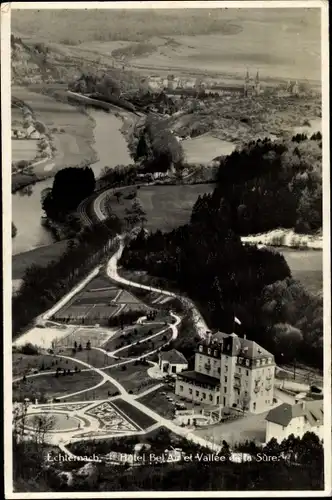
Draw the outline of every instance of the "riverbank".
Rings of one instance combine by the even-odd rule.
[[[279,228],[265,233],[241,237],[242,243],[248,243],[271,246],[272,247],[283,247],[295,249],[323,250],[323,238],[321,232],[315,235],[299,234],[290,229],[285,229]]]

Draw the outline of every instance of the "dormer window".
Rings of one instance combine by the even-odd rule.
[[[265,365],[265,361],[267,360],[263,359],[262,360],[262,365]]]
[[[207,351],[209,356],[210,354],[211,356],[211,350],[209,347]]]
[[[250,364],[249,360],[247,358],[246,362],[246,366],[249,366]]]
[[[244,358],[240,357],[237,359],[239,360],[239,364],[242,364],[243,359]]]
[[[256,362],[256,366],[260,366],[260,360],[257,360]]]
[[[203,347],[201,344],[199,347],[199,352],[203,352]]]
[[[272,363],[272,358],[268,358],[268,362],[271,363]]]
[[[217,357],[218,355],[218,354],[217,350],[214,350],[214,356]]]

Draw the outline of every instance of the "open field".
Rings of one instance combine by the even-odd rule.
[[[168,231],[178,227],[189,222],[192,208],[199,195],[206,193],[210,193],[214,188],[214,184],[199,184],[195,185],[179,185],[169,186],[165,185],[155,186],[142,186],[137,192],[137,197],[141,203],[143,208],[147,215],[146,229],[153,231],[158,229]],[[124,219],[125,213],[125,209],[132,207],[132,201],[122,198],[119,204],[113,195],[112,204],[112,209],[117,216]]]
[[[286,261],[290,268],[293,277],[302,283],[310,292],[319,294],[322,293],[323,283],[323,252],[319,250],[295,250],[283,248],[277,249],[282,253],[286,260]]]
[[[120,398],[112,401],[112,406],[116,409],[123,413],[124,416],[127,416],[141,428],[145,429],[149,427],[155,423],[155,420],[149,416],[143,413],[135,407]]]
[[[219,139],[208,134],[205,134],[202,136],[182,141],[182,145],[184,150],[186,160],[190,163],[199,163],[201,164],[208,163],[216,157],[224,155],[230,155],[234,149],[236,145],[230,142]]]
[[[22,401],[27,397],[32,400],[40,394],[44,394],[48,398],[57,397],[76,392],[92,387],[102,380],[101,379],[100,375],[92,371],[84,372],[83,371],[78,373],[72,373],[72,375],[65,375],[59,374],[58,378],[54,375],[42,375],[34,378],[28,379],[25,382],[21,381],[13,383],[13,400]]]
[[[33,160],[36,156],[37,152],[37,140],[31,139],[16,139],[12,141],[12,161],[17,162],[21,160],[25,160],[29,161]]]
[[[116,395],[118,395],[118,390],[111,382],[107,381],[105,383],[95,389],[89,390],[81,394],[75,395],[71,397],[66,399],[67,402],[84,401],[104,400]]]
[[[130,363],[127,365],[123,365],[118,367],[105,369],[105,372],[114,378],[123,385],[125,389],[129,392],[131,391],[136,394],[144,390],[157,384],[159,382],[154,379],[150,378],[147,372],[150,365],[135,365],[134,363]]]

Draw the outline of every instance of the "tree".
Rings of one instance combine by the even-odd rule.
[[[292,361],[294,358],[301,342],[302,342],[303,338],[302,332],[298,329],[288,324],[279,323],[274,326],[273,331],[276,345],[280,353],[283,353],[285,361]]]
[[[118,191],[115,193],[114,194],[115,198],[116,197],[118,203],[120,203],[120,198],[122,197],[122,193]]]
[[[45,440],[46,434],[50,432],[54,428],[55,422],[55,418],[47,414],[39,414],[34,416],[32,420],[31,426],[33,430],[34,439],[38,447],[42,448],[45,444]]]

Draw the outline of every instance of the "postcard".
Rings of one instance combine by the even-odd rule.
[[[5,489],[7,499],[62,498],[123,498],[324,496],[331,493],[331,362],[329,84],[328,1],[127,2],[12,2],[1,6],[2,138],[4,301],[4,357]]]

